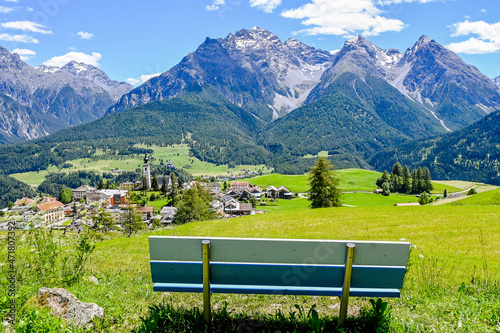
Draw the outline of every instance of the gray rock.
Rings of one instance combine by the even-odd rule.
[[[95,317],[102,318],[104,315],[104,309],[94,303],[88,303],[82,302],[74,295],[68,291],[62,288],[49,288],[41,287],[35,297],[35,302],[40,306],[46,307],[50,308],[53,315],[62,317],[64,319],[69,323],[71,323],[77,326],[82,326],[88,328],[92,327],[92,321]]]

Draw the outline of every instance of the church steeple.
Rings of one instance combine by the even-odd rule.
[[[151,177],[150,172],[149,159],[146,152],[144,159],[143,174],[143,178],[145,178],[148,189],[151,189]]]

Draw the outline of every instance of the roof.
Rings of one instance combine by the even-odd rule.
[[[151,212],[152,214],[153,210],[153,206],[143,206],[145,207],[141,207],[137,208],[137,212],[140,213],[144,213]]]
[[[96,192],[101,193],[102,193],[109,197],[111,197],[115,195],[119,194],[122,196],[126,196],[128,192],[127,190],[123,190],[107,189],[102,189],[104,190],[99,190]]]
[[[393,206],[420,206],[420,203],[416,202],[411,202],[407,203],[397,203]]]
[[[59,208],[64,207],[64,204],[58,201],[54,200],[55,201],[50,201],[38,204],[37,206],[40,210],[45,211],[50,211],[56,208]]]
[[[165,206],[161,209],[160,214],[162,214],[162,215],[175,213],[178,210],[176,209],[178,208],[174,207]]]
[[[24,198],[18,199],[15,203],[15,205],[28,205],[34,202],[33,201],[33,200],[29,198],[25,197]]]
[[[97,189],[88,185],[82,185],[72,191],[94,191]]]
[[[239,211],[252,211],[253,208],[251,203],[240,203]]]
[[[249,186],[249,182],[241,181],[233,181],[232,183],[231,181],[231,186]]]

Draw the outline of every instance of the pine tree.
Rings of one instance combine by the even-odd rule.
[[[378,188],[382,188],[382,187],[385,182],[389,183],[390,179],[389,175],[387,171],[384,171],[382,177],[377,179],[376,184]]]
[[[423,190],[428,192],[430,193],[434,188],[431,179],[430,170],[426,167],[424,167],[422,171],[422,176]]]
[[[169,189],[167,197],[170,201],[170,206],[175,207],[177,207],[177,203],[179,202],[179,193],[178,180],[174,172],[170,173],[171,185]]]
[[[403,176],[403,169],[402,165],[398,162],[393,165],[392,173],[390,174],[395,174],[396,176],[401,177]]]
[[[167,179],[166,175],[163,175],[163,179],[162,183],[161,190],[162,195],[165,195],[166,194],[168,189],[167,186]]]
[[[96,187],[100,190],[102,190],[104,187],[103,179],[101,179],[103,178],[99,179],[98,187]]]
[[[416,189],[417,192],[415,193],[421,193],[423,190],[424,192],[423,175],[421,167],[418,167],[416,173],[417,186]]]
[[[151,188],[155,191],[159,191],[159,187],[156,173],[154,170],[153,175],[151,182]]]
[[[311,208],[338,207],[342,206],[341,200],[341,191],[337,188],[340,183],[340,179],[336,175],[335,171],[333,170],[334,166],[324,157],[320,157],[315,166],[311,168],[308,177],[310,188],[310,195],[309,199],[311,202]]]
[[[447,189],[445,189],[443,194],[443,198],[447,198],[448,196],[448,194]]]
[[[123,233],[129,237],[133,234],[142,229],[145,228],[145,224],[142,219],[141,215],[136,212],[132,206],[126,209],[125,213],[122,214],[121,219],[121,224]]]
[[[418,187],[417,172],[416,170],[412,170],[411,175],[411,193],[414,194],[418,193]]]
[[[409,168],[405,165],[403,168],[402,175],[402,179],[401,192],[404,193],[410,193],[411,191],[411,176]]]

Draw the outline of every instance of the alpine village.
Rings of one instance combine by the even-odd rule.
[[[292,38],[283,41],[266,29],[255,27],[207,39],[172,68],[136,86],[112,80],[99,67],[74,60],[62,66],[30,66],[18,54],[0,46],[0,238],[0,296],[1,332],[500,332],[500,78],[492,80],[433,38],[422,35],[408,50],[382,49],[360,34],[347,40],[339,51],[325,51]]]

